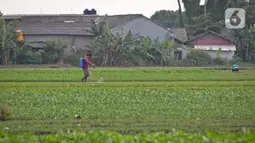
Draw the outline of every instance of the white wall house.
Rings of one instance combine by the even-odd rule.
[[[236,48],[236,47],[232,41],[214,32],[210,31],[207,32],[202,34],[186,42],[187,43],[187,47],[189,47],[192,49],[203,50],[207,52],[212,58],[216,58],[218,56],[220,57],[227,60],[232,60],[235,54]],[[221,47],[221,52],[217,56],[217,52]]]

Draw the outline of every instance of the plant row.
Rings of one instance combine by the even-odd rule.
[[[119,143],[123,142],[128,143],[141,143],[154,142],[165,143],[170,142],[181,143],[185,142],[186,143],[192,142],[193,143],[222,143],[235,143],[240,142],[247,143],[255,141],[254,131],[247,130],[243,129],[242,131],[236,132],[218,132],[208,131],[204,133],[192,133],[172,130],[174,131],[168,133],[160,132],[131,134],[127,134],[123,135],[115,132],[102,131],[98,131],[80,132],[76,131],[68,133],[64,133],[60,132],[56,134],[44,135],[39,135],[41,136],[26,133],[20,134],[9,134],[5,132],[0,132],[0,142],[7,143],[30,143],[53,142],[66,142],[70,143],[73,142],[80,143],[78,142],[105,143]]]

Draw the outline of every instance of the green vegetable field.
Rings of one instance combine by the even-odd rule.
[[[0,104],[3,106],[8,104],[11,108],[11,115],[5,120],[0,121],[0,142],[104,142],[166,142],[170,141],[175,142],[255,142],[255,67],[250,67],[237,73],[232,73],[229,69],[225,70],[220,70],[211,68],[185,67],[171,68],[149,67],[140,67],[138,68],[100,68],[90,69],[91,75],[87,83],[82,83],[80,80],[83,74],[80,68],[4,68],[0,69]]]
[[[244,72],[236,73],[231,73],[231,69],[225,70],[212,70],[211,68],[183,67],[172,68],[154,67],[141,67],[137,68],[100,68],[90,69],[91,74],[90,81],[98,81],[102,76],[106,82],[133,81],[146,81],[146,82],[150,81],[154,82],[159,81],[240,81],[255,80],[255,67],[251,67],[247,68]],[[64,82],[75,82],[80,81],[82,74],[82,70],[79,68],[33,68],[10,68],[6,69],[0,69],[0,82],[8,82],[12,81],[19,82],[17,81],[28,82],[35,81],[42,82],[55,82],[59,81]]]

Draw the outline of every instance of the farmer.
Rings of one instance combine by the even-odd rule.
[[[83,82],[84,80],[86,82],[88,77],[89,77],[90,74],[88,70],[88,65],[93,66],[94,69],[95,67],[95,65],[93,63],[89,62],[89,58],[93,57],[92,56],[91,52],[90,54],[89,52],[87,55],[83,57],[83,61],[84,59],[83,64],[84,62],[82,69],[84,73],[84,77],[80,80]]]
[[[239,70],[236,64],[234,63],[232,66],[232,72],[238,72]]]

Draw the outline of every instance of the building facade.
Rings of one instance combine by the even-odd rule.
[[[167,29],[152,21],[146,17],[140,14],[117,15],[113,15],[107,16],[108,15],[101,16],[93,14],[94,15],[74,14],[61,14],[59,15],[5,15],[4,18],[10,20],[18,20],[18,26],[17,28],[23,32],[25,42],[26,41],[32,43],[31,46],[36,49],[37,48],[42,49],[41,43],[50,40],[59,40],[63,42],[68,47],[65,52],[67,54],[74,50],[81,49],[85,49],[90,50],[89,47],[90,43],[93,39],[94,35],[90,32],[92,23],[91,20],[92,18],[96,23],[105,22],[109,25],[113,35],[118,33],[124,36],[130,31],[134,34],[138,34],[145,37],[148,36],[152,39],[157,37],[161,41],[167,40],[174,41],[174,37],[172,33],[167,30]],[[37,47],[36,45],[41,45]]]
[[[219,57],[228,60],[232,60],[234,57],[236,49],[236,47],[233,41],[230,40],[212,31],[208,31],[208,32],[202,34],[191,39],[186,42],[186,47],[187,45],[186,51],[190,49],[194,49],[206,51],[212,58],[216,58]],[[217,52],[218,53],[220,54],[218,56]],[[186,54],[189,52],[185,52]],[[221,52],[218,52],[219,50]],[[184,56],[186,56],[185,54]]]

